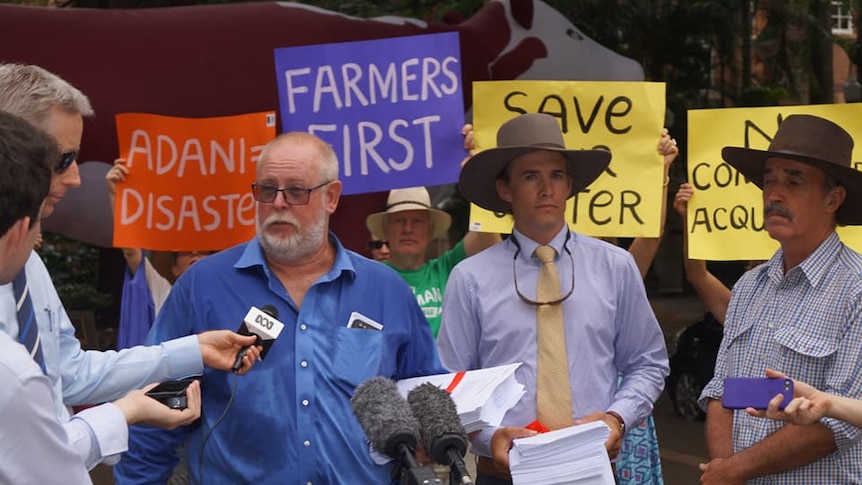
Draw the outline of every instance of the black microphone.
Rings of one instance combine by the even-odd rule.
[[[455,404],[448,392],[430,383],[425,383],[409,391],[407,399],[414,415],[419,422],[422,441],[425,450],[432,459],[438,463],[450,466],[451,472],[450,477],[454,478],[454,482],[464,485],[472,485],[473,483],[463,459],[467,451],[468,443],[466,432],[460,421]]]
[[[266,305],[259,309],[252,307],[245,317],[237,333],[248,336],[253,334],[257,337],[254,345],[260,345],[263,347],[260,355],[261,361],[281,332],[284,326],[278,319],[278,310],[272,305]],[[233,372],[238,372],[242,365],[242,361],[251,346],[244,346],[238,353],[234,364],[232,368]]]
[[[374,448],[397,460],[401,467],[401,484],[441,484],[440,480],[430,467],[420,467],[413,454],[418,442],[418,433],[419,425],[412,413],[406,400],[400,395],[394,382],[386,377],[375,377],[365,381],[359,385],[350,401],[353,413]]]

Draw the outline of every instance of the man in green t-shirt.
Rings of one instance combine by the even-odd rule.
[[[384,263],[396,270],[410,286],[428,321],[435,339],[440,326],[443,294],[450,272],[458,262],[500,241],[501,237],[497,234],[470,232],[452,248],[437,258],[427,261],[425,256],[427,247],[432,241],[445,235],[451,224],[451,217],[445,212],[432,207],[428,191],[423,187],[390,190],[384,212],[370,214],[365,221],[370,233],[386,243],[390,249],[389,259]]]

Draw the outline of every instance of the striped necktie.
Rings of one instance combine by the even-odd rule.
[[[573,425],[573,414],[562,303],[537,305],[537,343],[538,347],[537,366],[537,416],[540,422],[552,429],[564,428]],[[555,262],[556,250],[550,246],[539,246],[534,253],[542,263],[537,285],[537,301],[552,301],[559,300],[561,296],[560,282]]]
[[[13,287],[16,303],[17,318],[19,326],[19,332],[18,339],[26,348],[34,360],[40,367],[45,374],[46,369],[41,347],[40,335],[38,325],[36,321],[32,302],[29,291],[29,287],[24,269],[22,269],[13,281]]]

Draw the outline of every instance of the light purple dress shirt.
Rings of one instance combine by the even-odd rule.
[[[574,292],[563,304],[572,396],[572,415],[576,419],[596,411],[616,411],[629,427],[636,426],[651,413],[669,371],[664,337],[649,303],[640,274],[631,256],[627,251],[597,239],[571,232],[565,226],[550,243],[557,251],[556,262],[564,296],[570,288],[574,270]],[[521,300],[516,293],[512,269],[517,273],[518,290],[528,298],[535,299],[540,263],[533,253],[538,244],[515,230],[514,235],[521,250],[510,238],[462,262],[453,269],[444,294],[443,320],[437,343],[442,364],[452,371],[485,368],[523,361],[514,377],[526,387],[526,394],[505,416],[501,425],[523,427],[536,419],[536,365],[537,357],[536,307]],[[495,428],[487,428],[473,438],[474,453],[490,457],[489,444]]]
[[[55,289],[48,271],[35,250],[30,256],[25,267],[36,319],[40,332],[41,345],[56,406],[56,413],[62,422],[70,418],[67,406],[83,405],[113,401],[134,389],[141,388],[150,383],[170,380],[201,373],[203,369],[203,362],[196,336],[190,336],[151,347],[136,347],[118,352],[83,350],[75,334],[75,330]],[[0,330],[15,339],[19,332],[12,283],[0,285]]]

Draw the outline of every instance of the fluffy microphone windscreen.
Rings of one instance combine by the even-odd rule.
[[[351,400],[352,411],[369,440],[376,449],[393,458],[399,458],[399,445],[404,444],[414,451],[418,442],[418,432],[419,426],[406,401],[399,393],[395,383],[390,379],[383,377],[375,377],[365,381],[358,386]]]
[[[467,436],[458,416],[456,406],[448,392],[429,383],[425,383],[409,391],[407,399],[414,415],[419,423],[420,434],[425,451],[438,463],[449,464],[449,459],[445,456],[450,448],[455,448],[462,457],[467,453]]]

